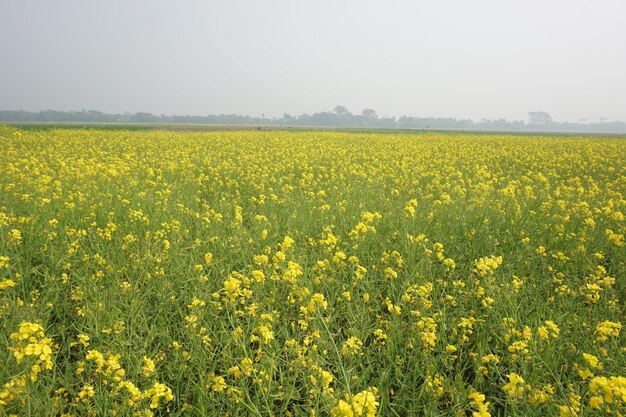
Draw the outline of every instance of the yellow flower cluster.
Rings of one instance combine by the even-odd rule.
[[[334,417],[375,417],[377,414],[377,410],[379,403],[377,399],[378,390],[374,387],[369,387],[369,388],[350,397],[347,394],[345,400],[339,400],[338,404],[331,410],[331,415]]]
[[[607,408],[606,412],[610,412],[611,408],[617,409],[626,408],[626,377],[618,376],[613,376],[609,377],[594,377],[589,383],[589,389],[592,395],[589,400],[589,407],[596,409],[601,408],[604,404]]]
[[[489,412],[489,402],[485,402],[485,395],[478,392],[472,392],[467,396],[474,402],[473,406],[478,410],[471,413],[473,417],[491,417],[491,414]]]
[[[39,323],[27,322],[22,322],[19,326],[18,331],[11,334],[10,337],[14,343],[9,349],[19,365],[26,361],[30,367],[24,372],[19,374],[11,379],[4,385],[0,391],[0,406],[5,406],[17,401],[24,401],[23,396],[27,394],[26,387],[29,381],[33,383],[38,380],[38,375],[45,370],[51,370],[54,366],[52,357],[54,345],[50,338],[45,337],[44,329]]]
[[[53,341],[45,336],[43,327],[39,323],[23,322],[19,325],[19,330],[10,336],[14,342],[14,346],[10,349],[19,364],[28,357],[32,357],[35,359],[30,368],[30,379],[34,382],[37,378],[37,374],[44,370],[50,370],[53,366],[52,358],[53,348]]]
[[[513,372],[507,375],[509,382],[502,387],[502,390],[504,390],[510,398],[514,400],[520,398],[524,392],[527,388],[524,379],[518,374]]]
[[[596,327],[597,341],[602,342],[606,341],[610,337],[618,337],[622,328],[622,326],[620,322],[603,321],[603,322],[598,323]]]
[[[491,256],[489,257],[483,257],[479,259],[474,261],[475,266],[474,271],[477,274],[481,276],[492,275],[498,268],[502,264],[503,260],[502,256]]]

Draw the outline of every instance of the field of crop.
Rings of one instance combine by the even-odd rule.
[[[66,130],[24,131],[0,126],[0,415],[75,416],[244,415],[267,416],[547,416],[626,415],[626,246],[626,139],[610,138],[325,132],[199,132]]]

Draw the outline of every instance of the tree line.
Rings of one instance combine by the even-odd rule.
[[[557,131],[626,133],[626,123],[619,121],[608,121],[602,118],[596,122],[555,122],[548,113],[540,111],[528,112],[528,120],[484,119],[478,121],[445,117],[421,117],[405,116],[397,117],[379,116],[374,109],[365,109],[360,113],[354,114],[345,107],[338,105],[332,110],[294,116],[286,113],[281,117],[259,117],[233,114],[185,115],[156,115],[144,112],[135,113],[109,114],[94,110],[70,111],[47,110],[36,112],[21,110],[10,110],[0,111],[0,122],[37,123],[109,123],[186,124],[243,125],[274,126],[317,127],[395,128],[400,129],[444,129],[522,131]]]

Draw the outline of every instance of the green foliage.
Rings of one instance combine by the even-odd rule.
[[[337,132],[189,132],[78,130],[19,131],[0,127],[0,364],[0,415],[312,415],[478,415],[587,415],[624,412],[626,342],[623,336],[626,265],[624,245],[626,202],[626,141],[604,138],[431,134],[414,135]]]

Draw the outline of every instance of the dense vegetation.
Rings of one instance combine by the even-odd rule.
[[[308,127],[348,127],[402,129],[439,129],[552,132],[593,132],[626,133],[626,123],[619,121],[610,121],[603,119],[596,122],[555,122],[547,112],[528,112],[528,122],[520,120],[511,121],[503,119],[473,121],[469,119],[458,119],[450,117],[424,117],[402,116],[398,118],[389,116],[379,117],[373,109],[365,109],[359,114],[353,114],[342,106],[337,106],[334,110],[293,116],[286,113],[281,117],[259,117],[233,114],[187,115],[158,115],[142,112],[138,113],[108,114],[96,110],[70,111],[71,112],[48,110],[38,112],[18,111],[0,111],[0,122],[39,123],[86,123],[147,124],[197,124]]]
[[[421,134],[417,135],[322,132],[191,132],[66,130],[24,131],[0,127],[0,410],[0,415],[208,415],[389,416],[422,415],[623,415],[626,411],[626,343],[623,336],[625,292],[626,141],[618,139]]]

